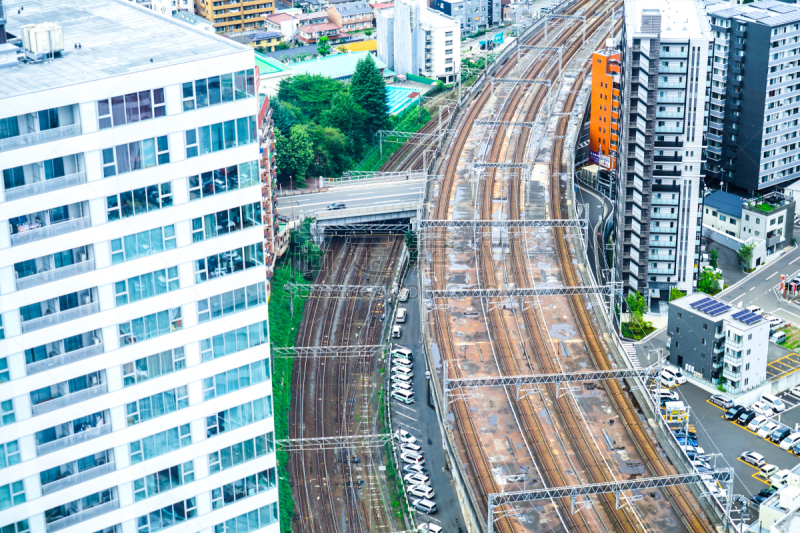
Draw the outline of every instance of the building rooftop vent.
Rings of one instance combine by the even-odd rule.
[[[51,58],[60,53],[64,50],[64,45],[63,34],[61,26],[53,23],[46,22],[38,24],[30,24],[22,27],[23,33],[23,48],[29,61],[40,61],[49,57]]]

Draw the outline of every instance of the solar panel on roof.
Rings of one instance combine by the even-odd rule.
[[[698,309],[702,311],[707,312],[709,308],[710,309],[715,307],[720,304],[719,303],[718,301],[712,299],[707,303],[703,304],[702,306],[698,306],[697,310]]]
[[[714,302],[714,304],[709,306],[705,307],[704,311],[707,313],[712,314],[718,309],[726,306],[724,304],[720,302]]]
[[[764,318],[754,314],[753,313],[752,317],[748,317],[745,321],[746,324],[751,325],[763,319]]]
[[[709,303],[715,301],[712,299],[707,297],[703,299],[698,301],[691,304],[691,307],[696,309]]]
[[[744,310],[738,312],[733,314],[732,317],[736,319],[740,319],[750,313],[750,311]]]
[[[712,310],[707,311],[709,315],[716,316],[730,309],[732,307],[728,305],[722,305],[717,307]]]
[[[743,16],[754,20],[758,20],[769,17],[770,15],[766,13],[760,12],[748,12],[743,15]]]
[[[772,6],[768,8],[771,12],[772,11],[779,13],[788,13],[793,11],[796,9],[786,5],[778,5],[776,6]]]

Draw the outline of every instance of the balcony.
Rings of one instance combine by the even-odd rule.
[[[48,533],[52,533],[80,523],[120,508],[119,499],[115,499],[110,501],[71,515],[56,521],[50,523],[45,526]]]
[[[62,354],[57,354],[43,360],[30,363],[26,365],[26,374],[31,375],[39,373],[55,368],[88,358],[104,353],[104,346],[102,342],[99,338],[95,337],[98,343],[79,349]]]
[[[672,269],[666,268],[653,268],[649,267],[647,270],[648,275],[649,274],[675,275],[675,271],[673,267]]]
[[[655,131],[657,133],[683,133],[683,126],[656,126]]]
[[[16,246],[81,230],[91,226],[91,219],[88,215],[68,219],[58,223],[26,229],[15,234],[11,235],[11,245]]]
[[[723,354],[725,351],[726,346],[724,343],[719,346],[716,346],[712,348],[713,352],[716,354]]]
[[[0,152],[13,150],[28,146],[32,146],[44,143],[81,135],[82,131],[80,122],[62,127],[29,133],[0,140]]]
[[[48,192],[54,191],[85,183],[87,181],[85,171],[47,180],[27,184],[9,189],[5,191],[6,200],[11,201]]]
[[[671,255],[650,255],[649,257],[648,255],[648,260],[653,261],[675,261],[676,257],[677,256]]]
[[[742,348],[743,346],[743,341],[736,341],[731,339],[727,339],[726,342],[726,346],[736,348]]]
[[[779,244],[785,240],[783,235],[777,235],[773,237],[768,237],[766,240],[766,245],[768,248],[773,246]]]
[[[659,73],[681,73],[685,74],[687,71],[686,66],[680,67],[682,66],[663,66],[659,65],[658,70]]]
[[[678,228],[676,227],[650,226],[649,232],[651,233],[672,234],[676,234]]]
[[[22,290],[50,282],[64,279],[95,270],[95,259],[91,259],[60,268],[45,271],[36,274],[15,279],[15,285],[17,290]]]
[[[658,57],[665,58],[688,58],[688,50],[686,51],[671,51],[667,52],[661,51]]]
[[[100,312],[100,306],[99,301],[93,301],[74,308],[33,319],[26,321],[21,324],[22,333],[29,333],[43,328],[62,323],[94,314]]]
[[[99,426],[87,429],[78,433],[68,435],[58,439],[42,444],[36,444],[37,455],[40,456],[59,451],[77,444],[89,441],[107,434],[111,433],[112,430],[110,420],[109,422]]]
[[[78,403],[91,398],[106,394],[108,391],[108,387],[107,383],[101,383],[96,386],[89,388],[35,405],[31,406],[33,416],[36,416],[53,411],[72,404]]]
[[[650,216],[651,219],[677,219],[678,217],[678,213],[667,213],[658,212],[654,213],[651,213]]]
[[[653,176],[673,176],[677,177],[681,176],[681,171],[679,170],[656,169],[655,169],[653,171]]]
[[[717,339],[724,339],[726,335],[724,331],[717,331],[714,336],[716,340]],[[729,342],[731,341],[727,341],[725,342]]]
[[[682,156],[668,155],[654,155],[654,162],[682,162]]]
[[[72,474],[47,484],[42,485],[41,489],[44,496],[79,484],[84,482],[115,471],[116,467],[115,462],[112,461],[78,473]]]
[[[723,368],[723,376],[728,379],[734,380],[738,380],[741,379],[742,375],[741,371],[734,371],[725,367],[727,368]]]
[[[650,239],[648,242],[649,246],[675,248],[677,241],[658,240]]]
[[[667,82],[659,81],[658,84],[658,88],[679,88],[684,89],[686,86],[686,82]]]

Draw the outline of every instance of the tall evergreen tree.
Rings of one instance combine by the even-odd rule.
[[[371,139],[378,130],[389,129],[389,111],[386,99],[386,85],[383,76],[369,53],[363,59],[359,60],[350,83],[349,91],[355,101],[366,111],[365,132],[367,139]]]
[[[291,136],[285,137],[279,130],[275,132],[276,158],[278,173],[286,177],[293,176],[294,182],[301,188],[305,188],[305,179],[308,168],[312,161],[313,157],[312,143],[304,127],[300,125],[296,125],[291,128]]]

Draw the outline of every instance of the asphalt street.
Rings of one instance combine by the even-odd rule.
[[[413,387],[415,394],[415,403],[407,405],[395,400],[391,400],[392,432],[402,429],[408,431],[418,439],[417,444],[422,447],[427,469],[435,495],[433,499],[437,504],[438,512],[433,515],[415,512],[417,525],[428,522],[441,526],[447,532],[460,533],[464,531],[464,523],[459,506],[455,504],[458,500],[452,477],[449,471],[438,422],[438,415],[432,403],[428,401],[429,390],[426,375],[427,368],[423,350],[419,311],[417,270],[411,269],[406,286],[410,288],[411,296],[408,302],[397,304],[407,310],[407,320],[402,326],[402,335],[399,340],[393,339],[401,346],[411,349],[413,353]],[[395,444],[399,450],[400,442],[395,439]]]
[[[363,187],[332,188],[325,192],[291,195],[282,195],[278,197],[278,214],[289,217],[297,216],[303,211],[307,212],[323,209],[335,202],[343,202],[347,207],[370,206],[387,203],[419,200],[426,184],[421,181],[405,182],[395,182],[384,185],[367,185]]]
[[[611,213],[611,203],[608,198],[588,189],[578,187],[576,193],[576,199],[577,203],[589,204],[589,220],[590,226],[589,237],[589,248],[588,253],[592,270],[598,283],[602,282],[597,271],[595,251],[597,249],[598,239],[603,238],[597,234],[601,231],[601,222]],[[600,252],[602,255],[604,248],[601,244]],[[601,264],[603,264],[602,258],[599,258]]]

